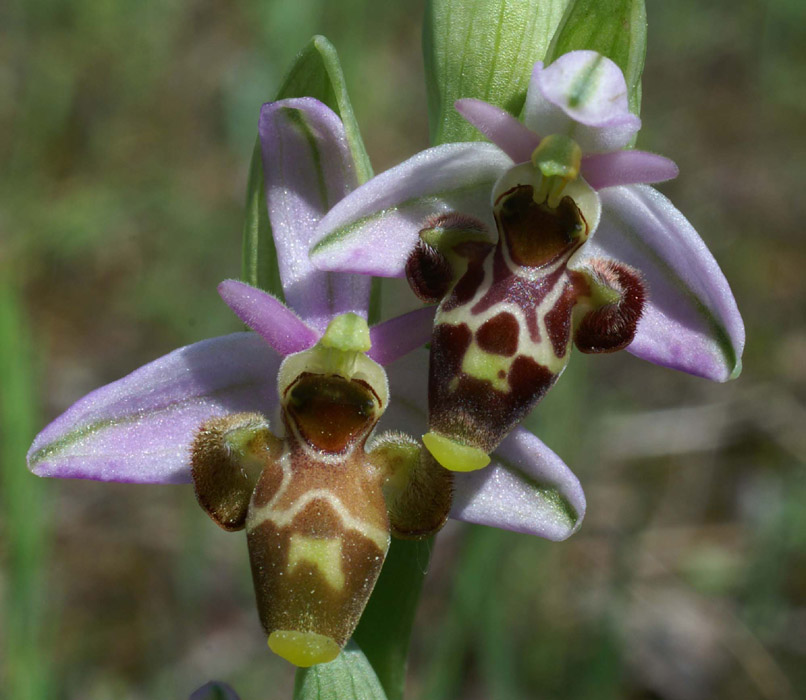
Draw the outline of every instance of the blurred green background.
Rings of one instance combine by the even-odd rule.
[[[38,480],[25,470],[24,454],[35,432],[79,397],[178,346],[241,328],[214,291],[218,280],[239,275],[243,196],[259,106],[270,99],[291,59],[313,33],[325,33],[339,49],[355,109],[377,173],[428,145],[420,41],[423,0],[294,0],[6,0],[0,7],[0,593],[0,696],[14,700],[182,698],[211,677],[229,681],[246,700],[290,698],[294,671],[267,651],[254,608],[244,537],[221,532],[199,510],[189,489]],[[749,330],[744,373],[737,382],[719,386],[642,363],[625,353],[593,358],[576,355],[561,382],[531,418],[531,427],[577,471],[589,497],[583,530],[563,544],[451,523],[437,540],[413,641],[408,696],[427,699],[795,699],[806,694],[806,248],[803,184],[806,180],[806,5],[800,0],[648,0],[649,40],[639,146],[675,158],[682,177],[661,187],[697,226],[731,282]]]

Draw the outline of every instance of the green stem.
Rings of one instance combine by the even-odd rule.
[[[406,670],[409,642],[419,599],[433,545],[433,538],[421,541],[393,540],[378,581],[356,631],[354,637],[372,665],[386,693],[388,700],[401,700],[404,696]]]

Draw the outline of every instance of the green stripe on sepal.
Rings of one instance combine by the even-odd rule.
[[[552,514],[556,523],[561,523],[567,528],[569,535],[574,532],[581,522],[581,516],[566,497],[556,487],[544,485],[500,454],[496,454],[495,459],[503,466],[520,480],[529,486],[534,497],[543,501],[546,512]]]
[[[372,177],[372,169],[349,98],[343,73],[335,48],[324,36],[315,36],[297,56],[276,95],[276,100],[309,96],[320,100],[340,116],[344,125],[349,148],[355,164],[358,179],[360,184]],[[265,184],[263,175],[260,142],[258,138],[253,152],[247,188],[246,211],[243,232],[242,278],[246,282],[284,299],[279,273],[275,248],[265,200]]]
[[[667,258],[659,253],[657,249],[651,245],[641,231],[620,215],[617,208],[609,206],[606,216],[614,222],[627,242],[654,265],[657,273],[663,277],[667,283],[678,291],[700,318],[704,328],[708,333],[707,337],[713,342],[721,355],[725,368],[725,376],[720,379],[709,377],[714,380],[726,381],[738,378],[742,371],[741,353],[736,348],[730,333],[724,322],[720,319],[718,313],[708,306],[704,302],[674,268]],[[648,272],[645,266],[642,271],[646,276]],[[640,185],[634,187],[643,187],[650,190],[648,186]],[[663,196],[653,190],[658,197]]]
[[[545,57],[545,64],[549,64],[565,53],[576,50],[593,50],[613,60],[623,72],[628,87],[630,111],[640,116],[641,88],[641,77],[645,61],[647,24],[644,0],[571,0]]]
[[[569,0],[429,0],[426,9],[423,33],[423,45],[431,140],[435,144],[457,141],[484,140],[483,136],[459,115],[453,107],[455,100],[468,97],[481,99],[503,108],[516,115],[521,112],[534,62],[543,59]]]
[[[297,671],[293,696],[294,700],[344,700],[353,698],[363,700],[387,700],[387,697],[372,667],[364,654],[355,642],[350,642],[336,659],[330,662],[313,666],[309,668],[302,668]]]

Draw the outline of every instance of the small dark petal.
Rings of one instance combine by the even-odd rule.
[[[390,431],[379,437],[369,453],[370,460],[387,476],[384,491],[392,534],[400,539],[421,539],[430,536],[439,531],[446,521],[452,504],[453,473],[443,468],[421,444],[408,436]]]
[[[422,230],[440,229],[464,231],[470,233],[475,232],[479,234],[486,235],[487,229],[486,225],[477,218],[458,212],[449,212],[447,213],[435,215],[427,219]]]
[[[606,353],[621,350],[632,342],[643,310],[646,297],[646,289],[640,273],[631,267],[613,260],[595,259],[589,262],[591,275],[595,283],[607,287],[621,295],[618,302],[607,304],[589,312],[583,317],[574,337],[575,344],[580,351],[586,353]]]
[[[416,296],[426,303],[436,303],[448,292],[452,279],[452,271],[449,263],[443,254],[420,239],[410,254],[406,263],[406,276],[410,286]]]
[[[250,499],[260,471],[276,438],[269,431],[265,418],[259,414],[235,414],[208,421],[201,426],[191,447],[191,470],[195,494],[200,505],[217,524],[229,532],[243,529]]]
[[[406,490],[389,510],[390,523],[393,536],[402,539],[422,539],[432,536],[442,528],[448,518],[452,502],[454,474],[441,466],[426,448],[420,448],[419,463],[414,472]]]

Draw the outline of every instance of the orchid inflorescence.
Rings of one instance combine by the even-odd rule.
[[[37,475],[141,483],[192,483],[200,506],[225,530],[246,530],[259,613],[272,650],[300,667],[335,659],[354,631],[382,567],[391,537],[424,538],[438,531],[448,517],[562,540],[577,531],[586,505],[579,482],[564,463],[520,423],[566,369],[573,345],[586,354],[626,350],[651,362],[723,382],[740,371],[743,326],[726,280],[695,230],[666,198],[647,185],[677,176],[675,163],[651,153],[627,149],[641,124],[628,108],[624,76],[612,61],[591,51],[574,51],[548,65],[535,64],[522,120],[477,99],[459,99],[455,108],[491,141],[434,146],[360,186],[340,116],[313,97],[287,99],[263,105],[259,125],[266,199],[285,301],[237,280],[221,283],[220,296],[254,332],[237,333],[184,347],[81,399],[35,438],[28,464]],[[370,327],[367,322],[371,277],[406,277],[415,295],[427,305]]]

